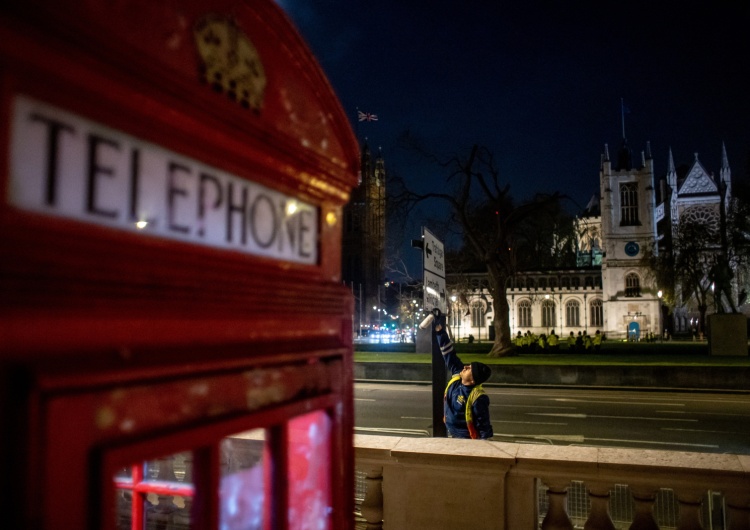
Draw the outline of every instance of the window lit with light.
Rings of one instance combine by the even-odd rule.
[[[532,327],[532,323],[531,302],[528,300],[523,300],[518,303],[517,307],[518,317],[518,327],[525,328]]]
[[[567,302],[565,307],[566,311],[566,327],[580,327],[580,302],[573,300]]]
[[[603,303],[601,299],[594,299],[590,304],[590,326],[595,327],[603,327]]]
[[[640,281],[638,275],[635,273],[630,273],[625,277],[626,297],[638,297],[641,295],[640,288]]]
[[[638,214],[638,185],[634,182],[620,184],[620,189],[621,225],[624,226],[636,225],[640,224]]]
[[[556,313],[556,304],[551,300],[544,300],[542,304],[542,326],[548,328],[554,328],[556,325],[556,321],[555,317]]]

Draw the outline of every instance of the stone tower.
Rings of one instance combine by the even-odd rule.
[[[352,196],[344,211],[344,222],[342,246],[342,266],[343,280],[352,291],[355,297],[354,321],[356,330],[360,325],[378,324],[378,309],[384,309],[381,288],[384,282],[386,181],[385,165],[381,154],[373,155],[366,141],[361,148],[361,169],[359,186],[353,191]]]
[[[643,261],[645,251],[652,249],[656,238],[654,176],[653,161],[648,143],[645,153],[641,152],[640,160],[635,160],[625,137],[615,162],[611,160],[607,144],[602,156],[600,174],[602,239],[605,245],[602,263],[602,284],[604,300],[604,331],[617,337],[627,330],[629,338],[638,338],[645,332],[661,333],[661,325],[657,285],[653,285]]]

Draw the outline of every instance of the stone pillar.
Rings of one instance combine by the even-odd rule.
[[[591,510],[582,530],[616,530],[609,514],[609,509],[610,489],[608,485],[593,483],[587,483],[591,505]]]
[[[725,504],[727,509],[728,521],[728,525],[727,530],[750,530],[750,492],[737,490],[739,491],[729,491],[725,492]]]
[[[747,331],[747,317],[741,313],[723,314],[715,314],[708,316],[709,340],[709,350],[711,355],[731,356],[748,356]]]
[[[365,497],[360,507],[361,514],[367,523],[366,530],[378,530],[382,528],[383,524],[383,493],[382,489],[383,467],[376,467],[368,470],[365,480],[366,486]]]
[[[554,482],[552,483],[545,481],[549,487],[547,492],[549,504],[548,511],[541,525],[541,530],[574,530],[573,525],[568,516],[566,504],[568,483]]]
[[[653,515],[653,511],[656,495],[654,490],[646,488],[635,488],[631,486],[631,492],[635,506],[635,513],[631,524],[628,530],[659,530],[659,527]]]
[[[705,496],[705,491],[696,490],[691,488],[687,490],[675,490],[675,492],[679,506],[679,514],[677,530],[704,530],[700,519],[700,511],[703,497]]]

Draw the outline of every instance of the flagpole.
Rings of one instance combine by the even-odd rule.
[[[355,124],[355,133],[357,140],[358,144],[362,145],[361,144],[361,139],[359,133],[359,107],[356,107]]]

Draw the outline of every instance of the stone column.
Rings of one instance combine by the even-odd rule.
[[[365,497],[360,507],[361,514],[367,523],[366,530],[378,530],[382,528],[383,524],[383,493],[382,489],[383,467],[375,467],[368,470],[365,480],[366,488]]]

